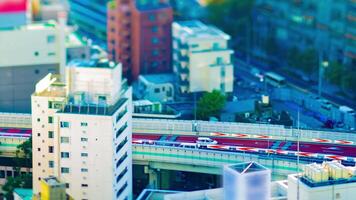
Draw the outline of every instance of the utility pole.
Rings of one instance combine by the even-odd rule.
[[[318,63],[319,67],[318,88],[318,95],[321,99],[322,95],[322,84],[324,72],[324,69],[328,67],[329,64],[328,61],[324,61],[323,58],[323,53],[321,52],[319,52],[319,56]]]

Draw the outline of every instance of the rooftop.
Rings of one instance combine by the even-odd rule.
[[[77,105],[69,104],[65,105],[64,109],[58,111],[58,113],[76,114],[91,115],[97,115],[110,116],[114,114],[126,101],[127,103],[127,98],[121,98],[113,105],[107,106],[96,104],[89,104]]]
[[[178,191],[161,190],[149,189],[144,189],[140,194],[137,199],[138,200],[163,200],[165,195],[170,194],[174,194],[180,192]]]
[[[46,182],[49,186],[57,186],[64,185],[64,183],[62,183],[58,180],[57,179],[56,177],[51,176],[43,179],[45,183]]]
[[[174,75],[172,74],[166,73],[168,74],[154,74],[144,75],[140,75],[140,77],[141,77],[147,81],[148,82],[156,84],[171,83],[175,82],[174,81]]]
[[[66,97],[66,88],[65,84],[60,81],[60,77],[59,75],[55,75],[50,73],[46,77],[42,79],[36,84],[35,95],[38,96],[60,97]]]
[[[223,32],[219,29],[213,26],[209,25],[207,25],[197,20],[194,20],[190,21],[184,21],[174,22],[173,26],[178,26],[185,32],[185,36],[193,38],[197,37],[202,38],[218,38],[228,40],[230,39],[230,36]]]
[[[253,162],[245,162],[247,163],[235,164],[227,166],[229,168],[236,171],[237,172],[241,174],[250,173],[255,172],[268,170],[267,168],[257,163]]]
[[[22,200],[31,200],[32,198],[33,193],[32,189],[16,188],[14,190],[14,194],[15,194],[21,197]]]
[[[68,63],[68,66],[75,67],[81,67],[98,68],[106,68],[111,69],[116,67],[117,66],[114,62],[110,61],[107,59],[95,59],[89,60],[75,59]]]
[[[52,20],[51,20],[44,22],[40,22],[28,24],[25,25],[12,27],[0,28],[0,30],[10,30],[8,31],[17,30],[39,30],[50,29],[54,29],[57,25],[56,21]]]

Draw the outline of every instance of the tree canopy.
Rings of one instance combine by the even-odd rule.
[[[215,90],[214,91],[207,93],[204,94],[200,99],[198,103],[197,110],[197,115],[198,119],[207,120],[213,116],[217,118],[224,106],[226,101],[226,96],[219,91]]]

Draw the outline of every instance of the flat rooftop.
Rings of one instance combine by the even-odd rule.
[[[16,26],[10,27],[0,28],[0,30],[8,31],[19,30],[40,30],[49,29],[53,29],[57,26],[57,22],[53,20],[48,20],[50,21],[39,23],[41,22],[26,24],[27,25]]]
[[[139,75],[147,81],[151,83],[160,84],[169,83],[173,83],[174,81],[174,75],[169,73],[165,73],[167,74],[155,74],[143,75]]]
[[[196,38],[218,38],[228,40],[230,39],[230,36],[219,29],[213,26],[209,25],[207,25],[197,20],[193,20],[189,21],[182,21],[174,22],[174,26],[178,26],[184,31],[185,35],[185,37]]]

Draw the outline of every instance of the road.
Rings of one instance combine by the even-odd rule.
[[[281,150],[292,151],[297,151],[297,142],[276,140],[258,139],[237,139],[233,138],[213,137],[209,138],[216,140],[220,145],[224,145],[237,146],[258,148],[269,149]],[[352,157],[356,157],[356,146],[352,145],[325,144],[317,143],[300,142],[300,151],[303,152],[313,153],[328,154],[343,156]],[[146,139],[144,140],[165,141],[185,143],[195,143],[198,137],[199,136],[178,136],[173,139],[175,140],[171,140],[169,135],[165,140],[161,140],[162,135],[156,134],[133,134],[133,139],[135,140]]]

